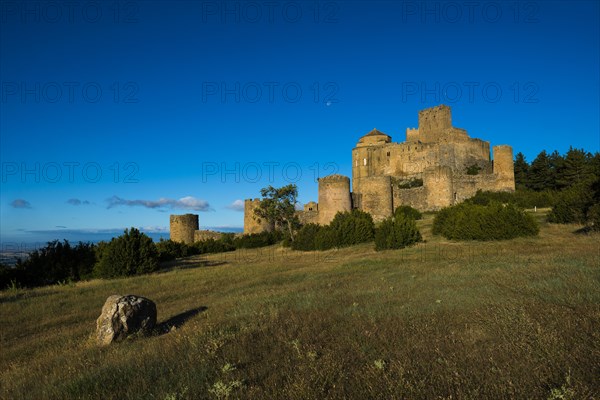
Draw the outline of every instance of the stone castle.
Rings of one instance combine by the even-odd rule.
[[[360,138],[352,152],[352,184],[347,176],[331,175],[318,179],[318,202],[308,202],[298,214],[301,223],[329,224],[337,213],[358,209],[370,213],[376,222],[391,216],[398,206],[408,205],[421,211],[434,211],[460,202],[473,196],[478,190],[491,191],[515,191],[512,147],[505,145],[492,146],[493,161],[490,157],[490,142],[468,136],[466,130],[452,126],[450,106],[441,105],[420,111],[418,115],[418,128],[406,128],[406,142],[393,143],[390,136],[375,129]],[[171,215],[171,239],[188,243],[213,237],[219,233],[199,230],[197,214]],[[244,234],[257,233],[272,229],[267,222],[255,217],[254,210],[260,203],[260,199],[246,199],[244,213]]]
[[[302,223],[329,224],[337,213],[358,209],[370,213],[376,222],[391,216],[397,206],[408,205],[421,211],[434,211],[460,202],[475,195],[477,190],[492,191],[515,191],[512,147],[505,145],[493,146],[493,161],[490,157],[490,142],[469,137],[466,130],[452,126],[450,106],[442,105],[420,111],[418,115],[418,128],[407,128],[405,142],[393,143],[390,136],[375,129],[360,138],[352,152],[352,185],[348,176],[332,175],[318,179],[318,203],[308,202],[298,214]],[[254,219],[254,210],[260,203],[260,199],[249,199],[245,201],[244,233],[255,233],[270,229],[266,222]]]

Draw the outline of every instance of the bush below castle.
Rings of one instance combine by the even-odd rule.
[[[345,247],[361,243],[372,241],[374,237],[375,228],[371,215],[359,210],[353,210],[350,212],[338,212],[330,224],[325,226],[314,224],[308,224],[302,227],[297,233],[295,239],[291,244],[292,249],[297,250],[309,251],[316,250],[325,250],[333,248]]]
[[[481,205],[488,205],[493,202],[498,202],[506,204],[510,203],[522,208],[538,208],[551,207],[554,203],[557,193],[549,190],[539,192],[531,190],[524,189],[513,192],[505,192],[477,191],[476,195],[466,200],[467,203]]]
[[[472,204],[467,202],[443,209],[435,217],[432,230],[433,234],[442,235],[448,239],[461,240],[480,240],[480,241],[509,239],[524,236],[534,236],[538,234],[539,228],[534,218],[523,210],[510,203],[505,205],[498,202],[491,202],[487,205]]]
[[[375,248],[377,251],[391,249],[401,249],[421,241],[422,237],[418,229],[414,218],[405,214],[401,211],[396,213],[394,217],[387,218],[377,227],[375,235]],[[408,213],[414,216],[414,213]]]

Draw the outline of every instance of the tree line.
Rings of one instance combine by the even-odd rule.
[[[549,154],[545,150],[541,151],[531,163],[528,163],[524,155],[520,152],[515,155],[514,165],[515,184],[517,190],[550,191],[561,191],[579,184],[583,184],[592,182],[600,176],[600,153],[593,154],[582,149],[578,149],[571,147],[563,156],[556,150]]]

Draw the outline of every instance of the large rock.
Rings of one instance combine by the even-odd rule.
[[[155,303],[148,299],[143,297],[132,295],[120,296],[122,295],[113,295],[108,297],[102,309],[102,313],[97,320],[97,329],[96,331],[98,343],[102,345],[106,345],[123,340],[128,336],[136,333],[147,334],[153,329],[156,323],[157,312]]]

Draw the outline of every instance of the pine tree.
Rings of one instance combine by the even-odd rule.
[[[530,167],[525,158],[524,154],[520,152],[516,154],[514,164],[514,168],[515,184],[517,188],[522,189],[526,188],[528,185],[528,175]]]
[[[530,189],[537,191],[541,191],[548,189],[552,187],[552,175],[549,157],[545,150],[544,150],[538,154],[538,155],[532,163],[530,168],[529,179],[528,178],[529,184],[528,185]]]
[[[579,183],[583,183],[588,181],[593,178],[594,174],[593,167],[593,157],[590,153],[586,153],[583,149],[576,149],[570,147],[558,172],[557,181],[559,188],[567,188]]]
[[[564,159],[562,155],[556,150],[548,157],[550,175],[549,180],[549,186],[547,189],[559,190],[563,187],[559,182],[559,175],[564,168]]]

